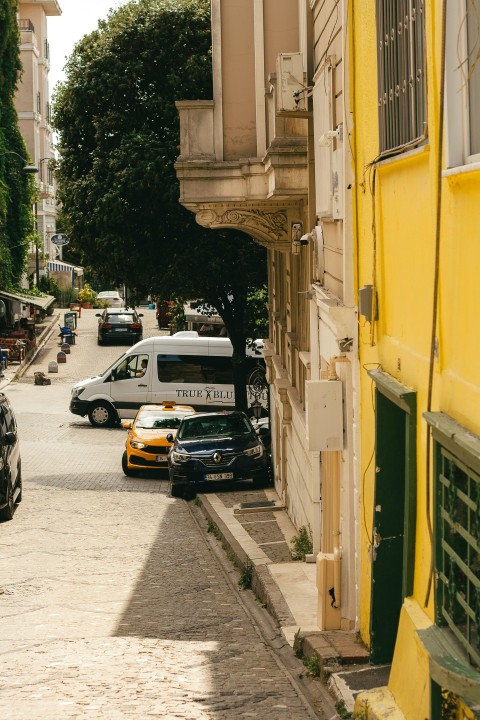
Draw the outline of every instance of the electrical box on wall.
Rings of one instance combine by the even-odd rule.
[[[298,111],[305,111],[307,107],[306,89],[304,80],[303,59],[303,53],[286,53],[277,55],[277,109],[279,112]]]
[[[343,419],[342,384],[341,380],[306,381],[306,425],[308,449],[314,451],[343,450]]]

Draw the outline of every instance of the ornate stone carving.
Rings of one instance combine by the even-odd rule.
[[[241,230],[260,240],[264,240],[273,244],[277,241],[288,241],[287,211],[281,209],[267,210],[237,208],[218,212],[212,209],[203,209],[196,213],[196,220],[201,226],[212,228],[229,228]]]

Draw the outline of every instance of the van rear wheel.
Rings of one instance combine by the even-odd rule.
[[[115,424],[117,419],[116,414],[112,406],[107,401],[98,401],[93,403],[88,412],[88,417],[91,424],[95,427],[110,427]]]

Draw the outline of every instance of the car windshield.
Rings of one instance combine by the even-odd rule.
[[[185,440],[188,439],[201,439],[215,437],[226,437],[234,435],[248,435],[252,432],[248,419],[239,415],[234,416],[224,416],[220,417],[216,416],[209,418],[207,417],[189,420],[184,423],[178,438]]]
[[[178,429],[179,426],[184,414],[165,411],[154,412],[148,411],[139,413],[135,423],[136,428],[147,429]]]

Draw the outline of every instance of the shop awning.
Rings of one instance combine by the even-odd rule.
[[[47,264],[48,271],[59,272],[65,271],[73,273],[74,272],[78,275],[83,275],[84,268],[81,266],[77,266],[70,263],[65,262],[62,260],[49,260]]]
[[[15,300],[23,304],[28,304],[33,305],[40,308],[44,310],[50,306],[55,300],[55,297],[50,295],[38,296],[29,295],[27,294],[23,295],[7,292],[2,290],[0,293],[0,298],[3,298],[11,300]]]

